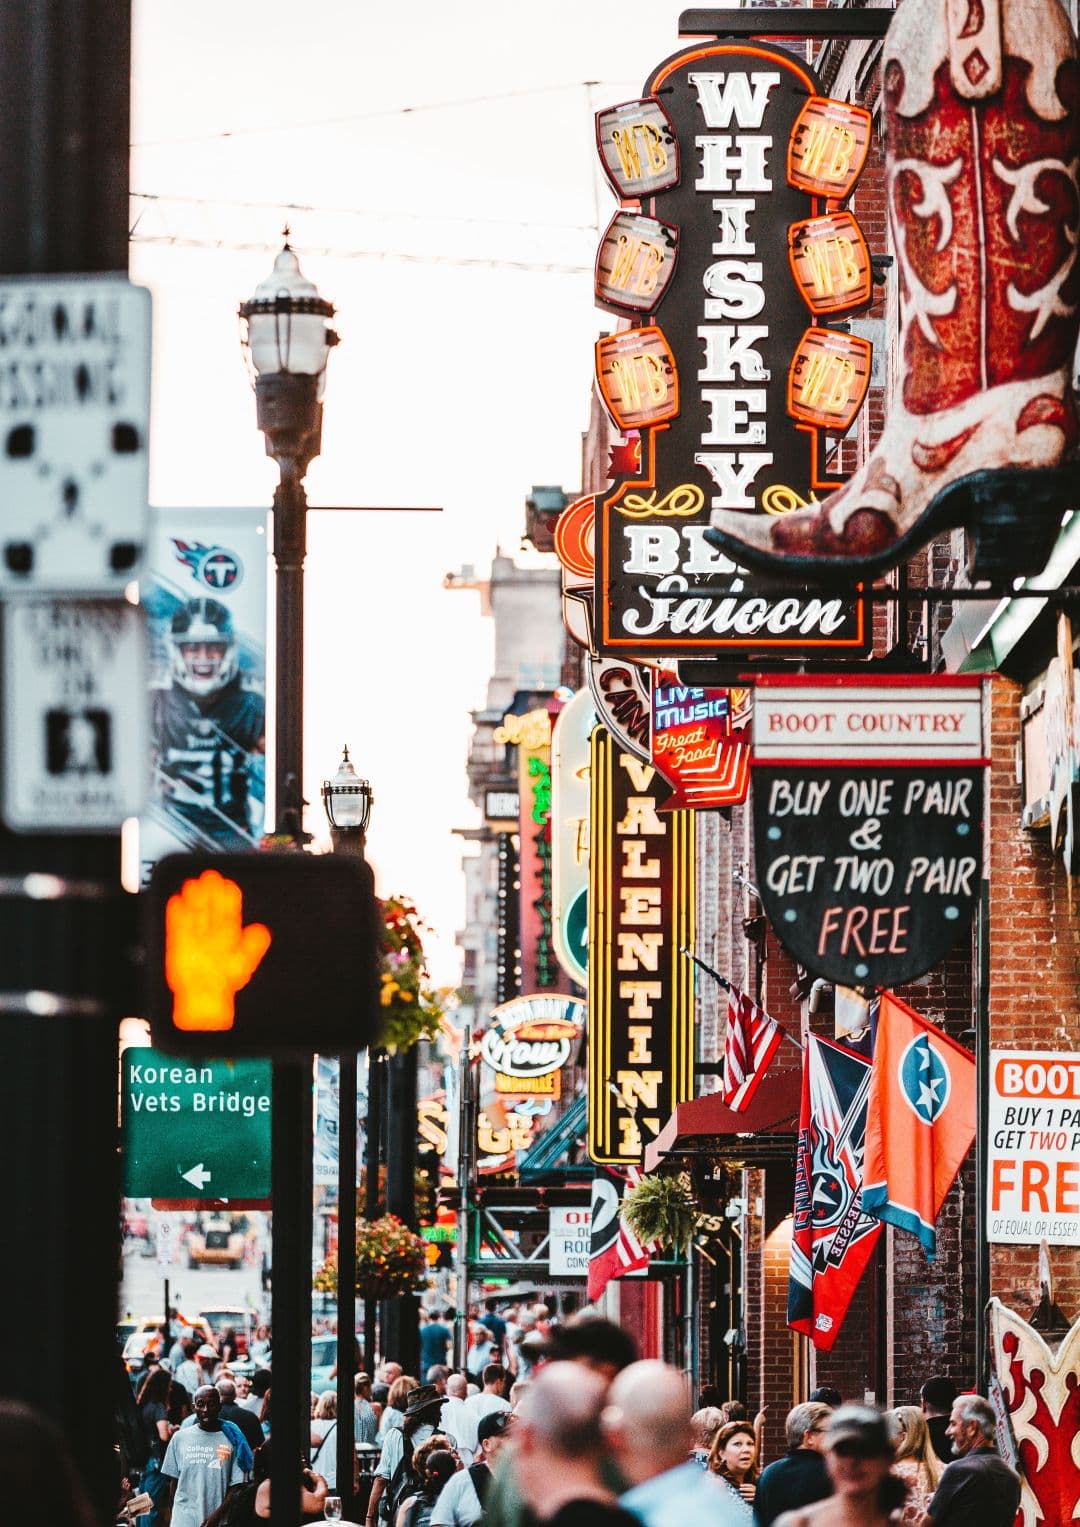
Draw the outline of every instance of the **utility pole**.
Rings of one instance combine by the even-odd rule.
[[[111,1520],[116,1500],[113,1384],[124,1382],[116,1351],[120,1187],[117,1142],[118,1019],[122,1011],[118,979],[127,937],[117,832],[16,835],[0,828],[0,1144],[13,1169],[5,1188],[5,1255],[0,1261],[0,1306],[22,1316],[8,1320],[0,1360],[0,1392],[41,1408],[64,1431],[100,1521]],[[0,90],[4,104],[0,140],[0,276],[127,272],[131,0],[0,0]],[[3,750],[19,749],[25,740],[8,732]],[[41,1320],[24,1318],[30,1310],[47,1312]]]

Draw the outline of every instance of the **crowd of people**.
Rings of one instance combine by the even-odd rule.
[[[763,1411],[751,1419],[743,1406],[706,1390],[693,1414],[684,1374],[660,1361],[639,1359],[632,1335],[605,1320],[586,1315],[555,1323],[545,1320],[522,1360],[513,1320],[476,1343],[488,1360],[478,1369],[433,1362],[419,1379],[389,1360],[354,1375],[356,1453],[372,1460],[370,1471],[358,1466],[348,1492],[365,1527],[683,1527],[996,1527],[1012,1527],[1020,1497],[1020,1479],[997,1452],[995,1415],[988,1401],[939,1377],[926,1381],[918,1401],[887,1411],[849,1402],[826,1386],[786,1415],[784,1455],[767,1459]],[[190,1352],[182,1339],[176,1352],[152,1351],[136,1398],[148,1457],[122,1519],[166,1527],[249,1527],[270,1515],[271,1369],[237,1375],[208,1342]],[[303,1521],[332,1515],[337,1489],[336,1389],[311,1396],[310,1464],[303,1466],[300,1498]],[[33,1425],[21,1407],[0,1408],[0,1472],[12,1438]],[[428,1336],[426,1353],[446,1359],[450,1348]],[[71,1471],[60,1467],[55,1480],[70,1492]]]

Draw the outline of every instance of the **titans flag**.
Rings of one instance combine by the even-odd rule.
[[[936,1247],[935,1223],[945,1198],[974,1139],[976,1120],[975,1062],[971,1053],[890,993],[881,996],[869,1096],[862,1201],[866,1212],[916,1236],[932,1260]]]
[[[634,1187],[642,1179],[638,1168],[630,1168],[625,1175],[603,1167],[597,1167],[592,1186],[590,1257],[588,1271],[587,1297],[590,1302],[598,1299],[610,1281],[647,1267],[654,1246],[642,1246],[620,1214],[625,1189]]]
[[[816,1348],[827,1351],[832,1347],[881,1230],[881,1223],[862,1212],[863,1151],[871,1066],[868,1060],[841,1045],[810,1035],[804,1057],[802,1101],[796,1160],[794,1220],[790,1263],[787,1324],[810,1338]]]

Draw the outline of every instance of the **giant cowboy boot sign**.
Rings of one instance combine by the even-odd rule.
[[[1071,385],[1080,302],[1077,248],[1080,235],[1080,108],[1075,37],[1059,0],[903,0],[885,40],[883,59],[886,183],[893,244],[899,272],[902,319],[901,378],[882,437],[863,467],[843,486],[812,507],[781,515],[741,511],[714,498],[707,540],[743,565],[797,577],[882,572],[904,560],[941,531],[963,525],[973,537],[972,572],[994,581],[1042,571],[1066,509],[1075,507],[1077,421]]]

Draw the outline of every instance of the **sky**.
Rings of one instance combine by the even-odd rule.
[[[598,168],[592,124],[595,110],[638,96],[651,68],[678,49],[678,5],[665,0],[550,0],[541,10],[485,0],[374,6],[369,0],[310,0],[302,8],[275,0],[134,0],[131,274],[155,299],[150,498],[161,506],[269,505],[278,471],[266,454],[241,353],[236,307],[269,272],[286,222],[303,270],[334,305],[341,342],[328,361],[322,452],[307,474],[309,504],[357,507],[359,513],[310,513],[306,590],[305,789],[309,829],[326,838],[318,784],[335,770],[344,743],[376,794],[368,847],[380,893],[409,895],[430,927],[429,962],[437,984],[455,984],[460,970],[453,935],[464,919],[462,844],[452,830],[477,823],[465,784],[471,710],[483,706],[493,641],[475,592],[443,590],[443,576],[469,565],[485,573],[497,548],[517,554],[531,484],[578,487],[595,337],[613,321],[593,306],[592,269],[599,235],[616,203]],[[374,512],[371,506],[439,506],[440,514]]]

